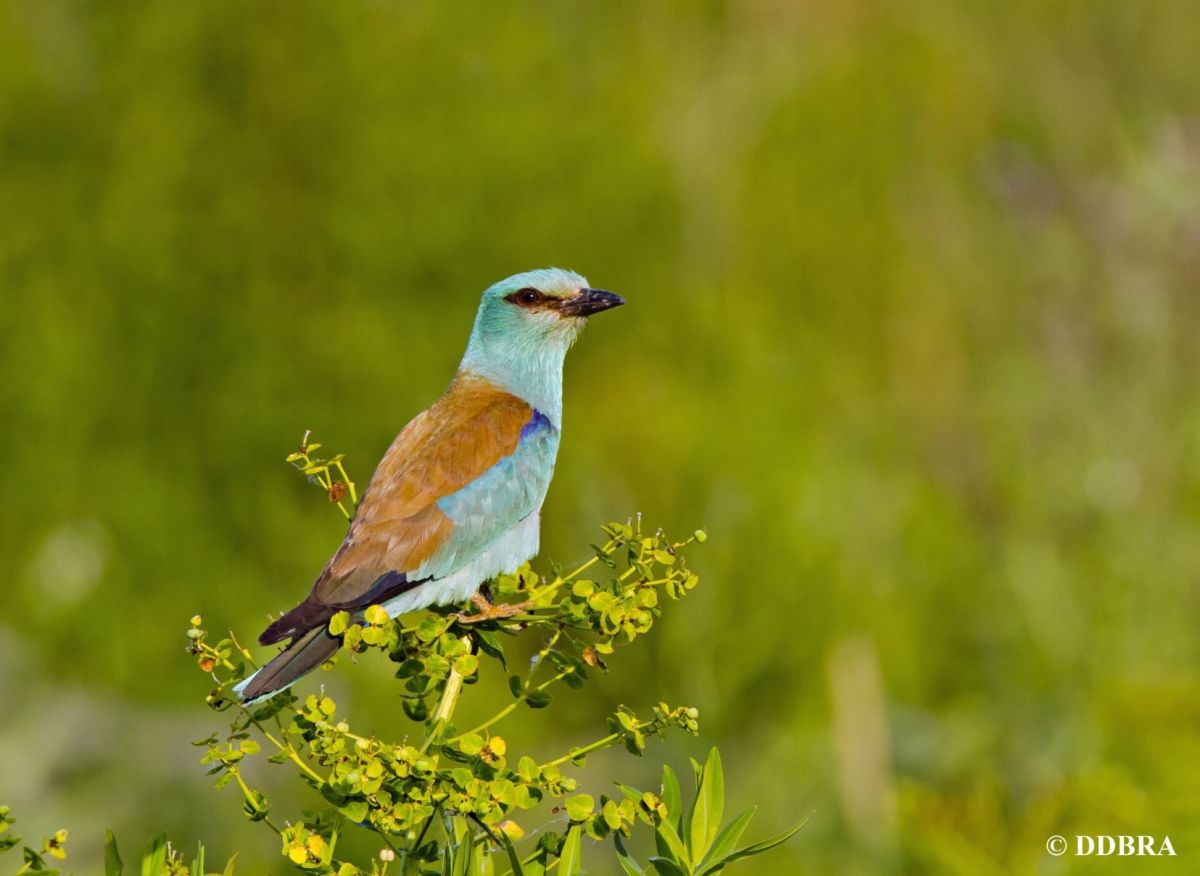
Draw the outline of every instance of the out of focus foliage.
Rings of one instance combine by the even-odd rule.
[[[199,843],[195,855],[188,856],[171,846],[164,834],[159,834],[147,845],[139,862],[138,871],[142,876],[234,876],[235,857],[230,859],[220,874],[210,874],[205,865],[206,853],[203,845]],[[59,876],[63,872],[58,866],[67,859],[66,844],[68,831],[61,829],[43,840],[39,850],[26,845],[22,850],[21,867],[13,872],[15,876]],[[126,872],[114,835],[106,830],[103,851],[103,876],[123,876]],[[15,820],[9,806],[0,806],[0,853],[10,850],[21,842],[21,837],[6,833]]]
[[[554,715],[524,709],[520,731],[549,752],[586,736],[653,671],[663,699],[698,705],[741,794],[773,833],[812,809],[811,824],[773,857],[781,873],[1028,872],[1042,865],[1050,832],[1170,833],[1177,848],[1200,848],[1200,641],[1195,620],[1200,603],[1200,294],[1200,8],[1194,2],[735,2],[458,4],[285,2],[167,4],[5,0],[0,6],[0,430],[4,443],[0,543],[7,567],[0,635],[0,759],[6,801],[41,824],[70,824],[77,871],[97,871],[103,826],[140,838],[161,825],[182,843],[206,836],[222,861],[256,834],[195,781],[193,753],[177,743],[208,732],[190,708],[200,683],[179,658],[175,618],[201,605],[214,628],[243,627],[296,601],[342,537],[336,515],[319,515],[274,462],[298,424],[340,436],[351,459],[378,459],[394,433],[444,387],[460,355],[480,290],[501,275],[549,262],[572,267],[631,303],[593,327],[568,361],[564,446],[543,519],[545,553],[568,557],[594,522],[640,509],[671,531],[701,520],[722,535],[698,563],[709,581],[623,667]],[[345,667],[323,679],[341,708],[377,728],[405,718],[370,666]],[[676,738],[666,755],[679,769],[706,747]],[[273,860],[239,858],[239,871],[263,873]],[[504,705],[480,698],[478,721]]]
[[[40,846],[24,845],[21,849],[21,866],[13,872],[20,874],[28,872],[36,872],[48,876],[58,876],[62,872],[54,865],[67,858],[66,843],[69,832],[65,829],[59,829],[52,835],[43,839]],[[9,829],[16,821],[9,806],[0,804],[0,853],[12,850],[21,845],[23,838]]]

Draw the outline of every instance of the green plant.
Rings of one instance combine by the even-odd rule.
[[[233,876],[236,856],[231,857],[220,874],[207,872],[205,865],[205,847],[200,843],[195,854],[189,863],[184,854],[172,847],[165,834],[160,834],[150,841],[143,852],[138,873],[142,876]],[[104,864],[104,876],[125,876],[125,870],[114,835],[110,831],[106,833]]]
[[[717,835],[724,781],[715,749],[704,769],[697,768],[697,801],[691,808],[689,837],[679,840],[683,816],[677,783],[668,769],[660,793],[642,792],[619,784],[613,796],[578,793],[577,781],[564,770],[596,752],[619,745],[639,756],[650,738],[675,728],[697,733],[697,710],[658,703],[644,718],[622,705],[608,720],[608,732],[591,743],[542,762],[520,753],[496,729],[517,708],[546,709],[559,687],[580,688],[619,649],[651,630],[664,605],[684,597],[700,580],[687,566],[685,550],[706,538],[702,530],[679,542],[644,527],[640,518],[603,527],[604,537],[590,558],[568,571],[556,567],[544,578],[527,567],[491,582],[493,596],[520,608],[511,618],[489,619],[445,609],[394,620],[378,605],[354,616],[342,611],[330,620],[330,632],[343,638],[342,653],[378,652],[394,663],[406,716],[424,726],[418,741],[392,741],[352,730],[330,696],[285,692],[264,703],[244,708],[230,690],[253,669],[253,657],[232,634],[213,643],[197,615],[186,634],[199,667],[217,682],[206,700],[212,709],[232,715],[227,730],[196,741],[219,787],[236,786],[246,816],[277,833],[283,855],[302,871],[341,876],[425,873],[431,874],[506,873],[535,876],[555,867],[560,876],[582,873],[583,840],[612,840],[626,872],[645,872],[626,851],[625,841],[639,822],[654,830],[660,849],[649,863],[660,875],[715,873],[734,860],[767,850],[791,834],[737,850],[733,849],[752,813],[744,813]],[[265,794],[249,785],[242,766],[267,748],[270,763],[292,767],[324,805],[291,821],[277,821]],[[464,687],[476,684],[485,673],[505,680],[512,701],[476,727],[458,728],[453,717]],[[307,433],[300,452],[289,457],[337,503],[347,496],[336,485],[349,480],[338,456],[329,461],[311,459]],[[517,852],[526,832],[517,819],[546,802],[553,817],[565,813],[566,832],[539,829],[536,843]],[[347,860],[338,854],[339,840],[349,831],[369,831],[379,842],[379,856],[367,862]],[[505,651],[519,635],[541,643],[527,673],[509,665]],[[336,466],[342,480],[333,481],[330,467]]]
[[[756,807],[747,808],[727,824],[722,825],[724,802],[724,775],[718,749],[712,748],[704,765],[691,761],[695,777],[695,797],[685,809],[678,780],[671,767],[664,765],[661,798],[623,784],[619,786],[627,799],[639,804],[660,806],[655,828],[657,855],[648,859],[660,876],[709,876],[720,872],[731,862],[764,852],[784,842],[803,826],[803,822],[772,838],[739,848],[737,844],[756,811]],[[614,840],[620,865],[629,876],[639,876],[648,872],[628,854],[618,834]]]
[[[198,845],[195,855],[188,861],[185,855],[172,847],[163,833],[149,842],[144,851],[137,872],[141,876],[233,876],[236,855],[230,859],[220,873],[209,873],[205,867],[205,850],[202,844]],[[65,846],[68,831],[61,829],[43,840],[40,850],[26,845],[23,850],[23,865],[13,875],[34,874],[41,876],[58,876],[61,872],[47,858],[59,861],[65,860],[67,856]],[[103,876],[125,876],[125,868],[112,832],[108,831],[105,838]],[[15,820],[8,806],[0,805],[0,854],[20,845],[21,837],[7,832]]]
[[[22,848],[23,865],[15,874],[37,873],[41,876],[57,876],[61,871],[48,862],[47,858],[59,861],[67,859],[65,846],[68,834],[66,829],[59,829],[52,836],[44,838],[39,848],[27,845]],[[22,843],[22,837],[14,833],[9,833],[10,826],[16,821],[9,806],[0,804],[0,853],[6,852]]]
[[[287,456],[286,460],[298,469],[313,483],[321,487],[325,492],[330,503],[336,504],[343,515],[348,520],[352,517],[353,508],[357,505],[358,497],[355,482],[351,480],[343,465],[344,454],[338,454],[328,459],[311,456],[315,451],[321,448],[321,444],[308,442],[312,431],[306,431],[300,442],[298,449]],[[348,497],[349,508],[345,501]]]

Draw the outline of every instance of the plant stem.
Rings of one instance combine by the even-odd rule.
[[[543,595],[574,579],[599,561],[599,557],[595,555],[575,569],[565,575],[557,577],[554,581],[530,592],[528,601],[534,601]],[[611,539],[604,546],[603,550],[606,554],[615,544]]]
[[[552,766],[557,766],[568,761],[574,761],[591,753],[610,746],[624,737],[628,731],[617,731],[581,748],[574,749],[567,754],[539,766],[539,769],[545,769]],[[656,720],[645,721],[635,725],[638,731],[652,730],[659,725]]]
[[[255,669],[259,668],[258,664],[254,659],[251,653],[245,647],[241,645],[232,629],[229,629],[229,635],[230,639],[246,661]]]
[[[519,862],[523,867],[534,862],[542,853],[540,850],[528,856]],[[549,863],[542,872],[547,873],[557,867],[561,860],[560,858],[556,858],[553,862]],[[514,871],[510,869],[504,876],[513,876]]]
[[[402,854],[391,841],[387,834],[380,830],[377,832],[384,844],[395,854]]]
[[[275,746],[278,751],[286,751],[290,759],[319,783],[323,784],[326,779],[316,772],[301,758],[296,750],[290,744],[285,745],[277,739],[268,731],[251,715],[249,711],[243,708],[247,718],[259,731],[265,738]]]
[[[240,775],[240,771],[238,767],[230,765],[226,770],[234,777],[250,807],[255,811],[259,811],[259,802],[256,800],[252,791]],[[266,818],[264,813],[263,819],[267,824],[276,834],[280,834],[280,830]]]
[[[409,857],[411,850],[419,849],[424,838],[433,822],[437,817],[441,807],[440,803],[435,807],[434,811],[425,822],[415,840],[410,843],[405,844],[399,853],[399,876],[407,876],[407,866]]]
[[[442,696],[433,716],[433,727],[419,749],[420,753],[424,754],[442,729],[451,717],[461,693],[464,677],[452,667],[445,684]],[[470,646],[470,635],[465,635],[460,639],[465,645]]]
[[[520,697],[502,709],[490,718],[470,730],[459,735],[448,741],[452,742],[472,733],[477,733],[484,730],[505,717],[515,710],[519,704],[525,700],[530,692],[527,683]],[[572,670],[564,670],[531,690],[538,693],[569,674]]]
[[[358,503],[358,498],[356,489],[356,485],[349,477],[340,458],[338,458],[335,463],[342,477],[342,480],[347,484],[351,499],[352,507],[356,507]]]
[[[454,742],[460,739],[464,736],[483,731],[515,710],[522,700],[518,699],[511,703],[494,715],[477,726],[448,741]]]

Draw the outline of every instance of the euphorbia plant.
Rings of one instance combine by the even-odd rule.
[[[697,709],[660,703],[644,710],[620,706],[595,741],[539,763],[500,733],[505,718],[520,708],[546,709],[559,686],[581,688],[621,648],[650,631],[665,605],[680,599],[699,584],[684,553],[706,537],[702,530],[676,541],[634,519],[607,525],[590,558],[567,570],[556,568],[543,577],[527,567],[489,583],[492,598],[521,607],[510,617],[486,619],[449,609],[391,619],[381,605],[356,614],[339,613],[330,620],[329,633],[343,638],[342,654],[377,652],[394,663],[404,714],[421,729],[396,741],[353,729],[325,694],[289,691],[247,709],[230,690],[254,668],[251,655],[232,635],[214,642],[195,616],[188,631],[190,653],[217,684],[206,699],[212,708],[231,716],[227,730],[197,741],[219,786],[237,786],[246,816],[278,834],[283,855],[302,871],[327,874],[540,874],[555,866],[561,876],[582,873],[584,840],[612,842],[617,859],[628,874],[648,872],[629,854],[625,841],[640,822],[654,831],[659,851],[647,864],[662,875],[715,873],[734,860],[763,851],[790,836],[735,850],[750,812],[720,830],[723,779],[716,751],[697,772],[697,800],[685,822],[678,786],[668,769],[661,789],[645,793],[615,782],[611,794],[581,794],[571,770],[589,755],[619,745],[639,756],[649,740],[672,728],[697,733]],[[268,761],[294,770],[321,805],[315,810],[283,821],[277,818],[264,794],[250,785],[241,767],[266,748]],[[505,683],[512,701],[475,727],[459,727],[453,717],[465,687],[487,678]],[[292,460],[340,506],[355,498],[340,459],[318,460],[307,440]],[[367,831],[376,837],[379,853],[369,861],[352,861],[338,853],[339,840],[349,831]],[[540,644],[527,672],[520,672],[506,660],[506,651],[520,636]],[[538,807],[562,832],[530,824]]]

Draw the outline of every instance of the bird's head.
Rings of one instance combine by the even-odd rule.
[[[589,316],[625,304],[624,300],[612,292],[590,288],[585,278],[573,272],[556,268],[548,268],[521,273],[497,282],[483,293],[463,365],[466,369],[489,377],[514,391],[520,391],[525,383],[540,383],[549,372],[560,372],[564,355],[584,327]]]
[[[585,278],[571,271],[551,268],[520,273],[498,282],[484,292],[472,337],[491,343],[508,344],[528,348],[546,345],[568,348],[581,331],[589,316],[624,304],[624,299],[610,292],[590,288]]]
[[[579,335],[589,316],[625,304],[621,297],[610,292],[589,287],[586,279],[572,271],[550,268],[526,272],[509,277],[493,285],[484,292],[471,336],[469,352],[478,357],[494,357],[507,360],[514,353],[527,357],[565,352]]]

